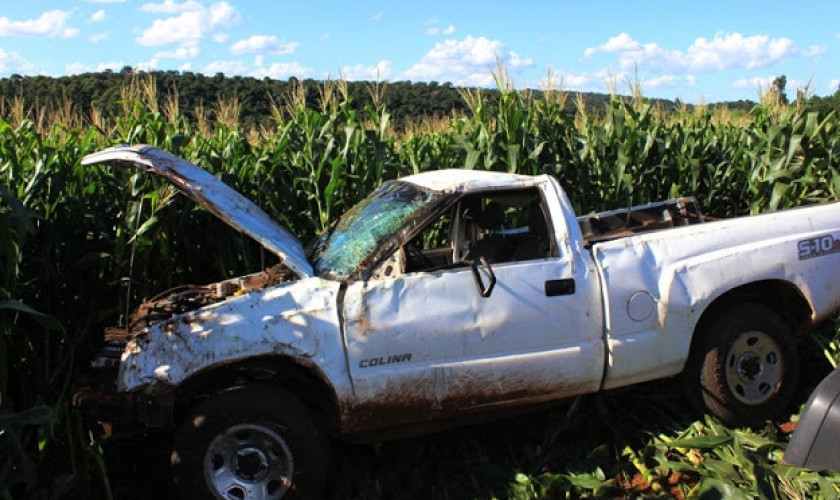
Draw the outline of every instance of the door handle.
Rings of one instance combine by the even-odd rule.
[[[545,292],[546,296],[550,296],[571,295],[575,293],[575,283],[574,279],[568,278],[570,279],[549,280],[545,282]]]

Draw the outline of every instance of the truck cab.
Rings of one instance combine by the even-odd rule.
[[[373,428],[453,417],[556,399],[599,390],[605,359],[599,282],[589,255],[578,243],[582,240],[576,219],[562,216],[569,211],[554,179],[547,176],[530,177],[471,171],[452,171],[415,175],[402,180],[407,189],[447,193],[443,200],[411,226],[398,232],[396,238],[358,279],[348,281],[342,307],[343,329],[354,396],[348,415],[348,427],[360,431]]]

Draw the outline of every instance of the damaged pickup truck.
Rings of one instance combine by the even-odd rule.
[[[281,262],[266,271],[206,286],[177,288],[142,303],[127,327],[108,330],[106,345],[92,365],[111,382],[79,392],[75,401],[116,436],[149,429],[174,429],[173,471],[186,497],[269,499],[315,496],[325,477],[328,437],[369,440],[430,431],[436,428],[585,394],[682,374],[690,398],[706,411],[732,425],[759,423],[786,409],[798,380],[797,334],[840,309],[840,205],[828,204],[720,221],[705,221],[693,197],[578,217],[558,182],[553,177],[461,170],[427,172],[387,182],[345,214],[313,241],[309,251],[258,207],[202,169],[153,146],[119,146],[86,156],[83,165],[106,163],[138,168],[164,177],[190,197],[276,254]]]

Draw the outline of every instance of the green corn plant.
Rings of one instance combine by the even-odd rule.
[[[86,451],[86,445],[77,439],[80,421],[66,408],[70,390],[68,374],[73,369],[74,357],[78,344],[55,318],[34,309],[19,299],[26,287],[20,280],[32,277],[25,265],[23,254],[37,234],[42,217],[26,207],[0,184],[0,246],[4,251],[4,271],[0,285],[0,496],[7,498],[65,498],[73,491],[90,496],[93,483],[86,478],[104,477],[104,470],[94,456]],[[97,488],[107,493],[110,489],[106,486]],[[77,487],[79,483],[86,484],[89,488]]]
[[[270,255],[159,180],[142,173],[78,164],[83,155],[116,143],[154,144],[199,165],[244,194],[299,237],[308,239],[386,179],[439,168],[466,168],[553,175],[564,185],[578,213],[615,208],[693,193],[710,216],[727,217],[837,199],[840,182],[840,130],[836,113],[820,117],[792,109],[754,108],[746,121],[722,120],[709,109],[663,111],[643,99],[613,99],[606,108],[569,114],[558,99],[518,93],[501,81],[498,97],[489,100],[481,91],[463,92],[472,112],[440,122],[440,128],[396,137],[389,126],[390,116],[382,101],[360,108],[333,92],[323,109],[313,110],[301,98],[275,114],[275,127],[258,136],[240,128],[232,108],[222,123],[176,116],[174,101],[161,108],[149,83],[124,94],[124,115],[85,130],[68,123],[45,129],[30,121],[0,122],[0,300],[4,329],[0,342],[0,407],[4,444],[19,451],[0,454],[0,489],[15,473],[15,492],[73,497],[108,496],[108,482],[95,439],[91,439],[67,404],[66,373],[80,373],[95,349],[102,327],[112,324],[142,298],[180,283],[205,283],[266,267]],[[779,464],[785,438],[771,428],[752,431],[724,428],[710,420],[695,421],[673,396],[649,390],[630,399],[583,397],[563,410],[543,416],[369,449],[353,449],[333,487],[337,498],[407,498],[555,498],[609,496],[725,495],[827,497],[838,493],[838,478]],[[838,360],[837,328],[814,336],[827,359]],[[48,481],[32,484],[32,471]],[[54,317],[61,329],[41,324]]]

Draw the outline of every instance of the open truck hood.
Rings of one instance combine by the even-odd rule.
[[[137,146],[116,146],[85,156],[81,163],[87,165],[106,163],[122,166],[130,166],[162,176],[189,197],[239,231],[250,236],[276,255],[293,271],[301,278],[313,276],[314,272],[306,257],[300,241],[269,217],[265,212],[249,200],[205,170],[163,150],[152,146],[140,145]]]

